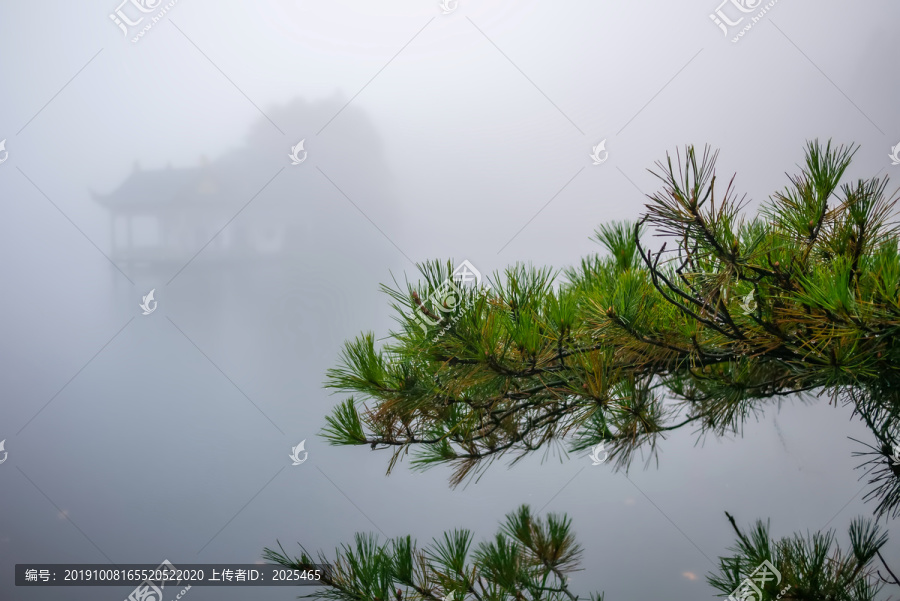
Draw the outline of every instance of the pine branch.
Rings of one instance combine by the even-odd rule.
[[[694,424],[698,435],[739,433],[745,419],[763,409],[767,401],[802,392],[828,392],[850,405],[881,406],[900,416],[900,397],[884,392],[900,388],[900,346],[893,343],[900,331],[900,262],[898,227],[890,221],[897,198],[886,195],[886,180],[872,179],[843,186],[841,204],[829,207],[856,148],[809,143],[801,173],[789,177],[787,189],[774,195],[756,218],[745,220],[732,176],[723,196],[718,196],[714,151],[689,148],[658,163],[661,185],[638,222],[600,225],[595,236],[609,254],[591,256],[564,272],[518,264],[492,276],[492,291],[445,285],[454,266],[434,261],[419,266],[424,282],[388,288],[401,327],[380,350],[370,334],[347,343],[339,366],[329,370],[327,386],[356,395],[371,409],[361,412],[345,403],[336,408],[322,434],[333,444],[352,444],[392,450],[388,471],[414,448],[413,467],[423,469],[442,464],[452,466],[454,486],[506,455],[512,463],[551,444],[566,453],[605,443],[614,459],[614,469],[628,469],[636,455],[647,450],[651,462],[661,435]],[[900,483],[895,490],[886,488],[878,512],[900,511]],[[651,250],[640,238],[650,231],[667,239],[659,250]],[[880,398],[858,401],[854,391],[879,391]],[[440,303],[424,300],[440,290],[453,292]]]

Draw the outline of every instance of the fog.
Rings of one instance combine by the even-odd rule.
[[[719,174],[731,178],[752,212],[795,171],[807,139],[861,145],[847,178],[898,173],[887,155],[900,140],[896,31],[898,3],[778,2],[735,43],[711,20],[717,1],[461,1],[445,15],[438,0],[177,1],[140,37],[134,37],[155,14],[112,2],[0,2],[0,136],[8,156],[0,165],[0,249],[3,289],[0,299],[0,435],[9,458],[0,465],[0,599],[123,600],[131,588],[24,588],[12,584],[16,563],[255,563],[275,541],[329,552],[359,531],[415,536],[423,545],[449,528],[469,528],[483,541],[516,506],[569,514],[584,550],[584,570],[570,579],[577,592],[605,591],[608,601],[713,599],[705,577],[735,539],[724,510],[744,524],[770,518],[773,536],[835,527],[842,542],[852,517],[871,514],[849,436],[869,439],[847,408],[790,400],[746,427],[743,439],[697,441],[690,431],[673,433],[661,446],[659,467],[636,464],[627,476],[578,456],[527,459],[511,469],[496,463],[480,482],[451,490],[448,468],[412,474],[404,461],[387,477],[388,452],[329,446],[318,435],[332,407],[345,398],[321,386],[344,341],[368,331],[383,339],[394,325],[389,300],[378,285],[417,276],[415,264],[430,259],[469,261],[485,275],[520,261],[562,268],[599,249],[589,238],[602,221],[637,218],[658,182],[647,169],[688,143],[720,148]],[[284,588],[193,587],[189,599],[288,599],[297,593]],[[291,466],[290,450],[303,440],[309,460]],[[142,24],[120,28],[111,17],[117,10]],[[592,149],[604,140],[609,159],[594,165]],[[884,557],[900,557],[900,534],[895,533]]]

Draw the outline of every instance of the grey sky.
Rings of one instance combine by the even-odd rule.
[[[493,467],[481,483],[451,491],[445,469],[413,475],[403,463],[385,478],[388,455],[363,448],[330,448],[317,436],[331,407],[342,399],[320,388],[344,341],[366,330],[385,337],[394,322],[380,283],[415,274],[412,261],[467,259],[487,274],[520,260],[562,268],[599,249],[588,239],[599,222],[636,218],[657,181],[646,169],[688,143],[720,148],[719,175],[748,196],[749,210],[785,184],[809,139],[861,144],[849,178],[898,173],[887,154],[900,140],[896,35],[900,6],[890,0],[857,3],[781,0],[735,44],[710,20],[718,1],[528,0],[466,1],[444,15],[437,0],[180,1],[134,44],[110,19],[117,2],[0,2],[0,133],[9,155],[0,166],[0,248],[4,289],[0,299],[0,434],[10,458],[0,466],[0,599],[122,600],[128,589],[14,589],[13,564],[26,562],[151,563],[255,562],[275,540],[330,551],[358,531],[416,535],[423,544],[446,529],[465,527],[490,537],[503,515],[521,504],[570,514],[585,550],[585,571],[572,578],[578,591],[605,590],[610,601],[713,598],[704,577],[733,540],[725,509],[743,524],[770,517],[775,535],[835,526],[843,541],[851,517],[868,514],[847,436],[867,437],[846,409],[792,402],[748,425],[743,439],[695,442],[688,432],[674,434],[662,447],[660,466],[619,475],[580,456]],[[109,212],[91,196],[114,193],[139,170],[157,193],[182,170],[205,186],[204,161],[219,205],[199,214],[203,229],[167,255],[147,249],[148,266],[109,264],[114,253]],[[272,259],[216,252],[218,241],[247,236],[258,250],[278,239],[288,233]],[[247,591],[195,587],[189,599],[248,599]],[[284,588],[252,589],[254,600],[293,598]],[[287,454],[305,438],[309,461],[292,467]],[[154,288],[159,310],[143,316],[137,304]],[[605,138],[608,160],[593,166],[590,149]],[[287,154],[302,139],[308,158],[294,166]],[[900,557],[900,533],[895,532],[886,557]],[[150,241],[156,236],[147,224],[132,234]]]

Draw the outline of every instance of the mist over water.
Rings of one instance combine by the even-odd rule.
[[[254,563],[275,541],[330,553],[360,530],[389,537],[411,534],[423,545],[447,529],[468,528],[484,541],[518,505],[568,514],[585,549],[583,570],[570,579],[576,591],[605,590],[608,601],[664,598],[679,601],[713,598],[704,578],[734,540],[725,509],[743,524],[770,517],[774,537],[832,526],[843,542],[851,518],[870,514],[851,453],[868,433],[845,409],[788,400],[746,425],[743,439],[696,441],[690,432],[675,432],[662,444],[658,469],[636,462],[627,477],[582,456],[535,455],[510,469],[496,463],[480,482],[451,490],[448,469],[412,474],[405,460],[386,478],[389,453],[328,446],[318,435],[332,407],[346,397],[321,386],[347,340],[367,331],[382,339],[395,327],[389,298],[378,286],[417,279],[414,262],[469,260],[486,276],[518,261],[563,268],[600,249],[588,238],[602,221],[637,218],[658,182],[646,169],[687,143],[721,148],[719,170],[748,195],[748,212],[786,183],[810,138],[860,143],[849,178],[898,173],[886,154],[900,139],[895,103],[900,89],[893,44],[900,7],[886,0],[860,6],[780,2],[735,45],[709,20],[716,2],[465,2],[443,15],[438,2],[178,2],[135,44],[109,18],[116,4],[90,2],[0,3],[0,138],[9,154],[0,167],[0,337],[0,437],[9,456],[0,466],[0,600],[123,600],[132,588],[16,588],[12,580],[16,563]],[[311,589],[193,587],[187,599],[287,599]],[[290,449],[305,440],[308,461],[292,467]],[[605,138],[608,160],[593,166],[590,151]],[[900,557],[900,534],[894,533],[885,557]],[[152,289],[156,308],[147,316],[139,305]],[[290,154],[302,139],[305,159],[294,166]]]

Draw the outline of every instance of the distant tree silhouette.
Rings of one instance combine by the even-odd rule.
[[[359,264],[357,252],[337,241],[344,239],[383,238],[365,213],[377,209],[380,219],[395,224],[400,217],[390,201],[390,176],[381,138],[367,114],[336,97],[314,101],[295,99],[283,105],[267,108],[266,116],[255,120],[241,144],[211,159],[201,156],[196,166],[142,170],[135,161],[135,168],[118,187],[105,194],[92,193],[94,200],[109,210],[113,218],[113,260],[129,265],[133,264],[169,274],[201,250],[198,263],[221,257],[231,263],[255,257],[270,262],[285,258],[308,258],[311,253],[319,255],[313,263],[324,262],[323,271],[353,270]],[[132,243],[132,217],[156,220],[158,241],[135,248]],[[310,158],[303,166],[292,166],[288,152],[303,139]],[[299,170],[300,177],[283,176],[266,183],[281,169],[289,167]],[[330,120],[335,122],[320,140],[316,134]],[[126,238],[128,247],[118,252],[117,238]],[[343,196],[352,187],[363,190],[348,199]],[[389,248],[391,242],[379,239],[380,247]],[[385,254],[376,247],[368,253]]]

